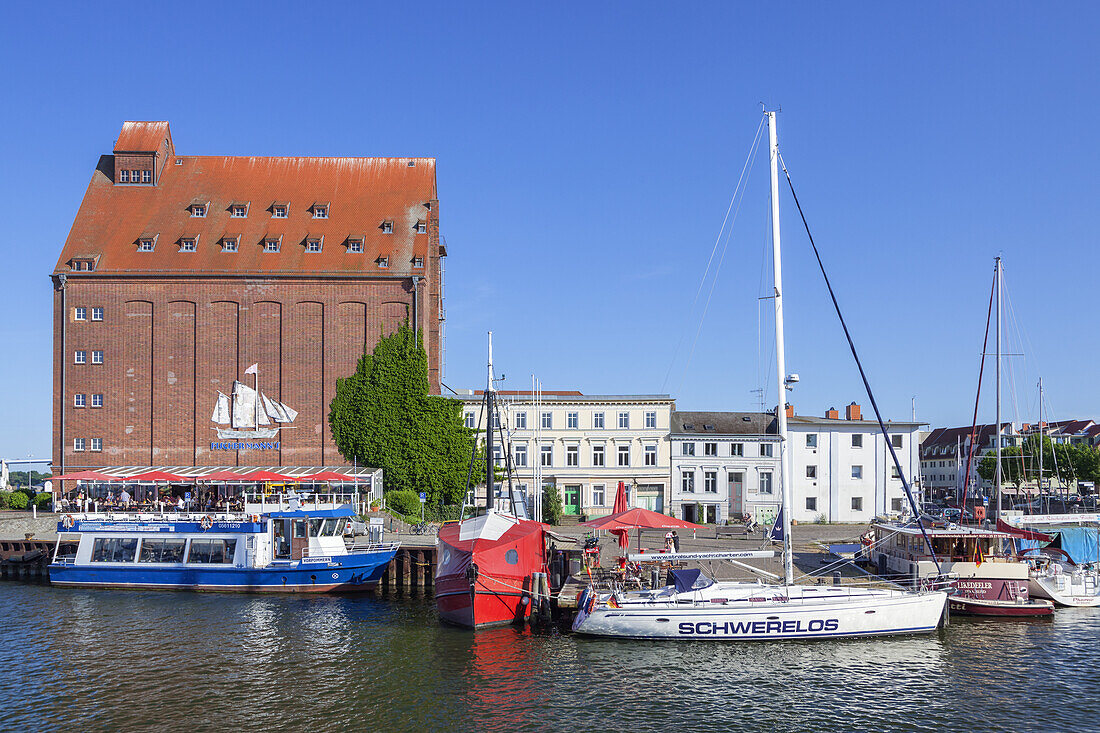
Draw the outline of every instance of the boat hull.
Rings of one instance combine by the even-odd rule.
[[[86,565],[55,563],[49,566],[51,585],[78,587],[229,592],[300,593],[359,592],[375,588],[396,550],[386,550],[381,552],[357,553],[329,558],[323,562],[297,561],[260,568],[174,565],[170,566],[136,563],[115,564],[97,563]]]
[[[525,614],[525,595],[521,590],[523,578],[499,579],[479,577],[472,590],[468,579],[463,575],[435,578],[435,596],[440,620],[451,625],[474,629],[511,625],[522,622]]]
[[[952,614],[979,616],[1004,617],[1023,617],[1046,616],[1051,615],[1054,609],[1053,604],[1048,601],[1035,599],[1020,601],[972,598],[963,596],[952,596],[949,600],[949,607]]]
[[[938,627],[948,597],[942,591],[919,594],[880,590],[881,595],[872,593],[801,600],[780,600],[775,597],[758,600],[741,600],[719,604],[713,602],[677,603],[624,604],[616,608],[601,600],[591,603],[584,600],[572,627],[575,632],[588,635],[645,639],[699,639],[729,641],[836,638],[929,633]]]
[[[1072,607],[1091,607],[1100,606],[1100,590],[1095,582],[1090,585],[1083,583],[1074,583],[1072,578],[1061,576],[1033,577],[1029,581],[1029,593],[1032,597],[1047,599],[1058,605]],[[1062,578],[1060,583],[1058,577]]]

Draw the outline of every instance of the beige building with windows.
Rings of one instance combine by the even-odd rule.
[[[675,401],[668,395],[587,395],[574,391],[542,391],[537,401],[529,391],[498,391],[503,434],[512,452],[515,484],[521,495],[530,495],[541,476],[542,484],[555,486],[561,496],[565,514],[592,518],[610,514],[619,481],[626,485],[629,505],[666,513],[669,507],[670,457],[668,434]],[[465,403],[464,416],[466,426],[484,432],[483,392],[468,391],[457,396]],[[503,466],[503,454],[498,447],[495,456]]]

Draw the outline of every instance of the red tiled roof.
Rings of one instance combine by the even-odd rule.
[[[167,161],[156,185],[113,185],[113,165],[100,165],[93,175],[54,272],[70,272],[68,261],[75,256],[100,255],[93,274],[202,274],[232,272],[262,275],[327,274],[410,275],[427,270],[413,267],[413,257],[427,258],[429,235],[416,232],[418,221],[429,222],[428,203],[436,199],[435,158],[357,158],[178,156]],[[274,202],[290,203],[287,219],[272,219],[270,208]],[[154,252],[137,252],[137,239],[156,234]],[[318,202],[329,202],[328,218],[315,220],[309,207]],[[221,252],[222,238],[239,235],[239,252]],[[231,218],[230,203],[249,203],[247,218]],[[282,237],[279,253],[263,252],[264,238]],[[320,253],[306,253],[305,239],[324,236]],[[205,218],[192,217],[189,207],[196,202],[209,203]],[[195,252],[179,252],[180,239],[198,237]],[[346,244],[350,237],[363,240],[363,253],[349,253]],[[383,234],[382,222],[393,221],[393,234]],[[378,267],[379,257],[389,258],[387,268]],[[125,126],[120,141],[127,137]]]
[[[583,392],[572,390],[542,390],[540,394],[551,396],[583,396]],[[530,396],[534,393],[529,390],[497,390],[496,393],[499,396]],[[475,390],[474,394],[479,395],[483,395],[485,390]]]
[[[122,129],[114,147],[115,152],[154,152],[158,151],[165,138],[169,136],[169,125],[168,121],[144,122],[129,121],[124,123]]]

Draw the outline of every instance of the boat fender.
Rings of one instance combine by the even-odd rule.
[[[465,572],[465,576],[467,580],[471,585],[475,584],[478,578],[478,573],[479,573],[477,565],[472,562],[467,568]]]
[[[63,528],[67,529],[71,528],[74,524],[74,519],[71,514],[66,514],[62,520],[62,524]]]
[[[205,531],[210,529],[213,524],[213,519],[208,515],[202,517],[199,523],[201,528]]]

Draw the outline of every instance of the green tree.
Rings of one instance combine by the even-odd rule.
[[[338,380],[336,394],[330,405],[329,421],[337,447],[346,459],[383,469],[386,490],[426,491],[429,504],[454,503],[463,498],[473,435],[463,424],[461,402],[430,394],[426,353],[420,335],[406,324],[389,336],[382,337],[371,353],[364,352],[353,375]]]
[[[543,514],[543,519],[547,524],[554,525],[560,524],[564,512],[561,495],[554,484],[545,484],[543,487],[542,504]]]
[[[1016,446],[1002,447],[1002,483],[1010,484],[1018,488],[1026,478],[1027,472],[1021,457],[1023,453],[1021,448]],[[991,482],[995,481],[996,461],[995,452],[990,452],[983,457],[978,466],[978,474],[984,480]]]

